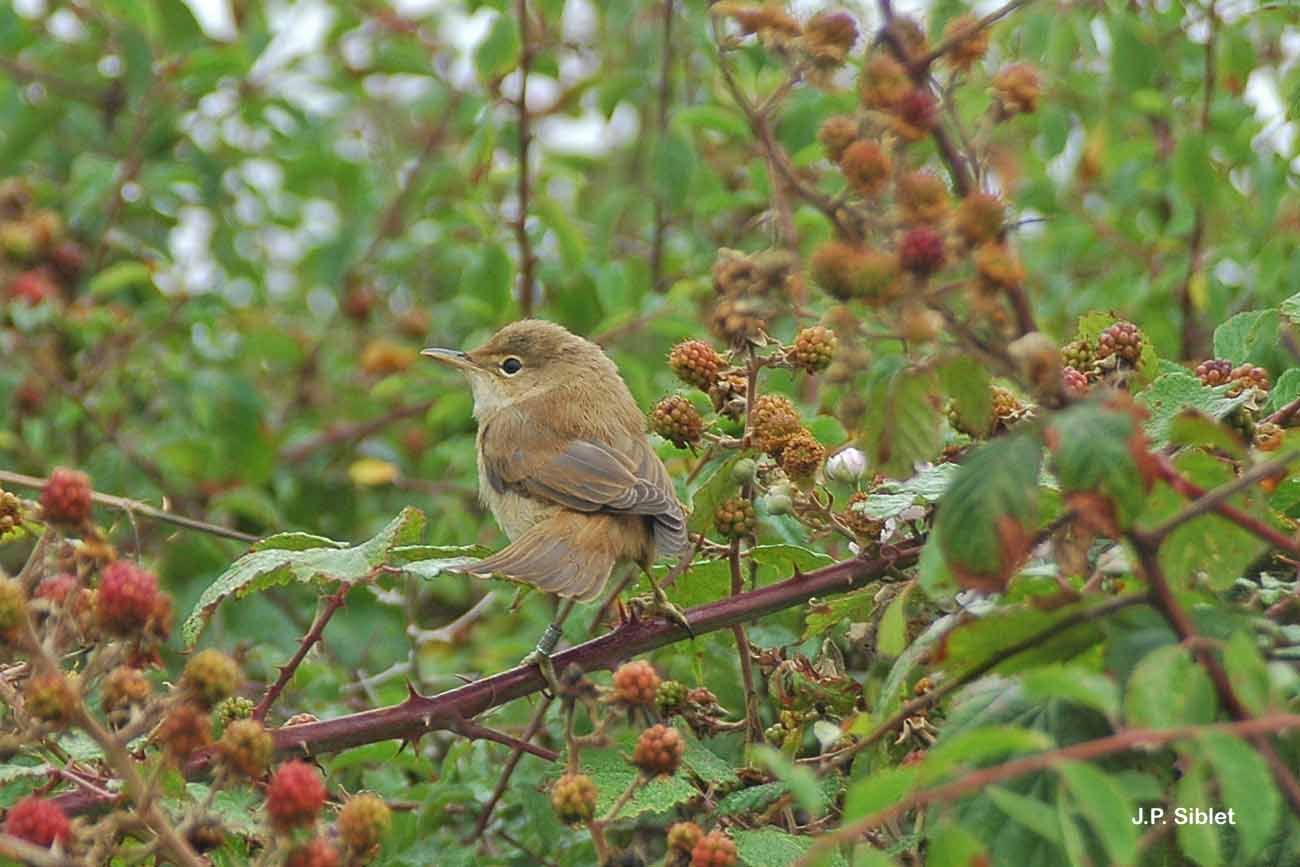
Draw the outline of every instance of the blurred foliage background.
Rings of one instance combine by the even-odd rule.
[[[765,250],[776,235],[771,166],[720,77],[708,6],[699,0],[532,0],[522,23],[512,2],[250,2],[187,5],[179,0],[25,0],[0,7],[0,268],[0,466],[41,477],[60,463],[88,470],[97,488],[261,536],[295,528],[351,541],[367,538],[408,503],[427,511],[432,543],[500,545],[504,539],[476,500],[470,394],[457,379],[418,360],[421,346],[469,347],[522,314],[552,318],[606,346],[645,408],[677,385],[663,359],[676,341],[705,334],[718,249]],[[1010,205],[1040,328],[1065,340],[1082,312],[1108,309],[1139,323],[1164,358],[1204,358],[1213,325],[1245,309],[1277,305],[1300,284],[1295,114],[1300,105],[1300,13],[1292,4],[1236,0],[1137,2],[1041,0],[995,26],[988,58],[954,94],[959,126],[989,159],[989,176]],[[328,715],[401,699],[407,676],[424,692],[455,685],[455,674],[498,671],[520,658],[549,619],[549,602],[533,597],[515,614],[500,600],[461,634],[432,633],[481,599],[485,585],[447,578],[352,597],[325,646],[298,674],[286,708]],[[501,748],[448,738],[436,772],[425,752],[392,761],[386,744],[327,760],[358,785],[408,792],[449,808],[486,799],[496,776],[484,769]],[[241,543],[115,514],[114,542],[156,564],[182,613],[243,548]],[[242,650],[250,677],[264,677],[293,649],[314,611],[310,589],[290,587],[223,607],[205,639]],[[816,136],[825,118],[857,106],[853,66],[789,94],[772,126],[774,138],[829,196],[843,191]],[[817,433],[832,448],[862,423],[852,377],[817,391],[776,370],[764,382],[824,411]],[[668,675],[710,683],[726,707],[742,707],[733,653],[708,653],[721,636],[655,660]],[[988,79],[1008,59],[1036,64],[1045,83],[1038,112],[990,123]],[[535,763],[523,762],[507,817],[530,828],[529,845],[559,846]],[[760,94],[780,85],[786,67],[754,43],[731,56],[743,88]],[[791,215],[804,257],[833,234],[823,213],[796,201]],[[772,326],[780,338],[828,312],[833,302],[809,290],[798,314]],[[760,647],[792,642],[801,634],[796,614],[754,628]],[[967,4],[940,0],[921,8],[935,37]],[[695,465],[691,453],[661,444],[679,479]],[[881,23],[875,6],[848,4],[866,35]],[[522,725],[531,709],[515,705],[498,711],[495,726]],[[521,57],[527,44],[526,131],[520,125]],[[527,139],[528,198],[521,199],[521,138]],[[568,628],[581,637],[595,612],[584,612]],[[768,541],[799,541],[789,527]]]

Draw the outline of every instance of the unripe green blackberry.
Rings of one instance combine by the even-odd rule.
[[[55,523],[76,526],[83,524],[90,517],[92,504],[92,490],[89,476],[79,471],[61,467],[53,471],[44,486],[41,496],[42,512],[45,520]]]
[[[821,465],[825,457],[825,449],[810,431],[802,430],[787,441],[781,452],[781,468],[791,480],[801,481],[811,479]]]
[[[1086,374],[1092,367],[1096,359],[1096,355],[1091,344],[1084,340],[1077,340],[1067,343],[1062,349],[1062,359],[1064,364]]]
[[[861,195],[872,198],[883,190],[892,173],[892,160],[887,152],[877,141],[863,139],[855,142],[845,149],[839,161],[839,166],[848,184]]]
[[[218,750],[225,765],[243,776],[253,779],[259,778],[266,772],[274,753],[273,738],[260,721],[249,719],[231,721],[227,726],[218,745]]]
[[[348,800],[340,811],[337,822],[340,838],[346,848],[351,852],[359,854],[368,853],[377,846],[391,827],[391,811],[383,799],[374,794],[364,793],[355,796]]]
[[[958,207],[954,223],[954,228],[958,235],[968,247],[974,247],[997,240],[1001,236],[1005,217],[1003,204],[995,195],[979,192],[966,196]]]
[[[644,660],[634,660],[623,664],[613,674],[613,700],[630,707],[650,707],[654,705],[661,682],[661,678],[650,663]]]
[[[761,498],[761,505],[765,513],[774,516],[789,515],[794,509],[794,499],[787,490],[775,491],[770,491]]]
[[[1223,359],[1209,359],[1200,363],[1194,371],[1204,385],[1211,387],[1222,385],[1228,382],[1232,377],[1234,367],[1231,361]]]
[[[22,585],[17,581],[0,575],[0,640],[4,640],[8,634],[14,631],[25,621],[27,614],[27,597]]]
[[[944,238],[939,232],[927,226],[920,226],[908,230],[902,237],[899,243],[899,260],[903,269],[922,276],[931,274],[942,269],[946,262],[946,252]]]
[[[551,789],[552,806],[560,820],[569,825],[587,822],[594,816],[598,795],[598,790],[595,783],[589,776],[579,773],[567,773],[558,779]]]
[[[1230,380],[1234,385],[1229,394],[1235,394],[1247,389],[1255,389],[1263,391],[1268,391],[1271,385],[1270,375],[1264,368],[1247,363],[1234,368],[1231,373]]]
[[[855,118],[845,115],[835,115],[823,122],[818,134],[818,139],[825,151],[828,158],[833,162],[838,162],[847,148],[858,138],[858,123]]]
[[[743,485],[751,483],[756,479],[758,467],[757,462],[751,458],[742,458],[732,465],[731,476],[733,482],[738,485]]]
[[[1222,419],[1223,423],[1236,431],[1248,442],[1253,442],[1255,437],[1256,419],[1254,411],[1248,406],[1239,406]]]
[[[238,687],[242,676],[238,664],[230,657],[217,649],[205,649],[197,654],[188,661],[179,684],[205,709],[210,709],[223,699],[231,695]]]
[[[651,428],[654,433],[658,434],[680,448],[695,444],[700,441],[704,425],[703,419],[693,404],[682,395],[671,395],[662,399],[655,407],[651,416]]]
[[[237,720],[247,719],[251,718],[255,709],[255,705],[253,701],[247,698],[239,696],[232,696],[221,701],[214,709],[214,714],[219,729],[223,730],[231,723]]]
[[[124,666],[119,666],[111,671],[106,677],[101,688],[101,707],[107,715],[129,714],[131,709],[142,707],[148,700],[152,692],[152,685],[142,672],[135,668]]]
[[[692,853],[691,867],[734,867],[738,862],[738,853],[734,841],[726,834],[720,830],[715,830],[703,838],[696,846]]]
[[[764,738],[768,744],[774,747],[780,747],[785,741],[787,733],[786,728],[779,722],[770,726],[764,730]]]
[[[789,361],[810,373],[815,373],[828,367],[833,359],[838,340],[834,332],[825,326],[814,326],[800,330],[788,355]]]
[[[1137,326],[1127,321],[1121,321],[1113,324],[1104,330],[1098,337],[1098,358],[1104,358],[1114,355],[1130,365],[1136,365],[1140,358],[1143,346],[1143,337]]]
[[[194,752],[211,744],[211,721],[196,705],[187,702],[173,706],[167,713],[157,730],[155,737],[162,746],[165,754],[170,761],[177,765],[183,765]]]
[[[710,345],[700,340],[688,340],[675,345],[669,356],[669,364],[674,373],[685,382],[702,390],[707,391],[717,378],[718,374],[726,365],[719,353]]]
[[[60,671],[32,676],[27,683],[24,694],[24,707],[34,719],[56,728],[63,728],[74,717],[78,702],[78,695],[74,680]]]
[[[667,717],[675,712],[679,711],[685,701],[689,691],[685,685],[677,681],[667,680],[660,683],[655,696],[655,705],[661,716]]]
[[[758,397],[750,413],[750,430],[754,446],[771,455],[777,455],[788,439],[802,429],[802,422],[797,409],[789,399],[781,395],[765,394]]]
[[[632,761],[647,778],[663,775],[670,776],[676,773],[684,756],[685,742],[680,733],[674,728],[660,724],[645,729],[640,736],[635,747]]]
[[[1282,446],[1285,432],[1281,426],[1271,422],[1261,422],[1255,426],[1254,435],[1254,446],[1262,451],[1269,452],[1278,450]]]
[[[1089,383],[1087,377],[1073,366],[1066,366],[1062,371],[1063,387],[1068,396],[1076,398],[1084,396],[1089,392]]]
[[[757,526],[757,519],[753,506],[748,500],[740,498],[730,498],[718,506],[714,516],[715,525],[720,535],[726,538],[737,539],[753,535]]]
[[[22,522],[22,501],[15,495],[9,492],[0,490],[0,540],[20,526]]]
[[[697,823],[688,821],[674,823],[669,827],[666,837],[667,850],[674,854],[688,856],[703,837],[705,832]]]

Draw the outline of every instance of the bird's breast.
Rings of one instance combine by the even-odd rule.
[[[480,446],[477,459],[478,481],[480,499],[491,512],[497,524],[512,542],[516,540],[535,524],[558,511],[561,507],[509,490],[497,490],[487,473]]]

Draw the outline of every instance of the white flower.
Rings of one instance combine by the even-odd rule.
[[[867,468],[867,457],[860,449],[850,447],[842,450],[827,460],[825,467],[825,473],[828,478],[840,482],[851,483],[855,482],[863,477]]]

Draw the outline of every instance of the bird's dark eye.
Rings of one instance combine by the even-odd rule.
[[[511,356],[504,359],[500,365],[502,371],[508,375],[514,375],[522,369],[523,363],[519,358]]]

